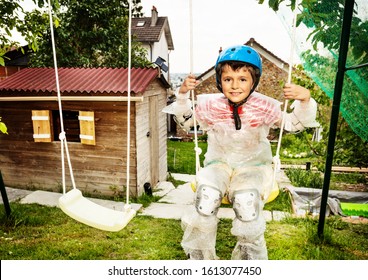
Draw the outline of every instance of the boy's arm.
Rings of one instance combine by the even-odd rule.
[[[291,106],[293,110],[292,112],[285,115],[285,130],[292,132],[296,132],[301,131],[308,127],[316,127],[320,125],[316,120],[317,108],[317,104],[315,100],[311,98],[309,90],[301,86],[292,84],[286,84],[284,88],[284,94],[286,99],[296,99]]]
[[[175,94],[176,98],[175,102],[165,108],[164,108],[163,112],[173,114],[176,122],[180,127],[186,131],[190,131],[191,127],[194,125],[193,116],[192,104],[189,98],[190,90],[194,89],[198,83],[193,75],[189,75],[184,81],[180,88],[176,90]]]
[[[285,127],[284,125],[285,130],[292,132],[296,132],[301,131],[308,127],[318,127],[319,123],[316,120],[317,105],[316,101],[312,98],[307,102],[300,102],[299,100],[295,100],[291,106],[294,110],[292,112],[285,115]]]
[[[189,92],[185,93],[186,94],[179,93],[179,89],[175,92],[176,100],[173,105],[173,112],[175,116],[174,118],[176,123],[183,129],[188,132],[194,124],[193,117],[192,103],[191,102],[189,98]]]

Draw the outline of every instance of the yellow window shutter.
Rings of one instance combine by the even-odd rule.
[[[95,138],[95,125],[94,112],[86,111],[79,111],[79,115],[78,117],[80,124],[80,135],[81,143],[83,144],[92,145],[96,145]]]
[[[52,140],[52,118],[51,111],[47,110],[32,110],[32,113],[33,131],[34,132],[33,137],[35,142],[51,142]]]

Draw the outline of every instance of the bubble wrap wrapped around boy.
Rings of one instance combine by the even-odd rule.
[[[247,98],[240,106],[234,107],[227,97],[223,87],[224,94],[203,94],[197,96],[197,105],[193,113],[188,94],[176,93],[177,101],[166,108],[165,112],[174,114],[177,122],[182,128],[188,131],[193,125],[193,116],[194,112],[200,128],[208,133],[208,147],[203,166],[196,176],[197,183],[195,203],[184,214],[181,220],[184,233],[181,245],[190,259],[217,259],[215,247],[218,221],[216,215],[221,204],[222,198],[226,195],[232,204],[235,215],[232,225],[231,233],[237,237],[237,243],[232,254],[232,259],[268,259],[267,249],[264,237],[266,223],[262,214],[263,206],[272,190],[273,176],[271,147],[267,137],[270,128],[280,123],[282,116],[280,102],[254,91]],[[289,131],[298,131],[310,126],[315,126],[316,102],[311,98],[308,103],[295,100],[293,104],[293,112],[285,116],[285,129]],[[235,118],[241,126],[234,125]],[[237,110],[236,117],[233,111]]]

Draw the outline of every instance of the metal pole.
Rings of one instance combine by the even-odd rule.
[[[343,21],[340,42],[340,46],[338,62],[338,70],[336,76],[333,101],[330,124],[330,130],[327,149],[327,154],[325,166],[325,173],[323,185],[319,219],[318,230],[318,236],[322,238],[324,228],[327,203],[331,174],[335,141],[341,98],[346,67],[346,62],[349,43],[351,24],[355,0],[346,0],[345,3]]]
[[[2,174],[0,170],[0,189],[2,197],[5,210],[7,217],[9,217],[11,213],[11,210],[7,194],[4,182],[3,181]]]
[[[351,70],[359,69],[361,68],[368,67],[368,63],[364,63],[362,64],[353,66],[346,68],[346,71]]]

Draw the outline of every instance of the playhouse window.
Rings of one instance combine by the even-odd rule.
[[[80,130],[78,116],[78,111],[71,111],[63,110],[63,117],[64,129],[66,133],[66,138],[68,142],[80,142],[80,138],[79,137]],[[55,110],[53,112],[52,110],[53,120],[53,131],[54,137],[53,141],[60,141],[59,138],[59,134],[61,130],[60,118],[59,111]]]
[[[95,133],[94,112],[86,111],[71,111],[63,110],[63,119],[64,129],[68,142],[77,142],[89,145],[95,145]],[[34,131],[33,137],[35,142],[45,142],[60,141],[59,136],[61,129],[59,110],[50,111],[48,110],[32,110],[33,131]]]

